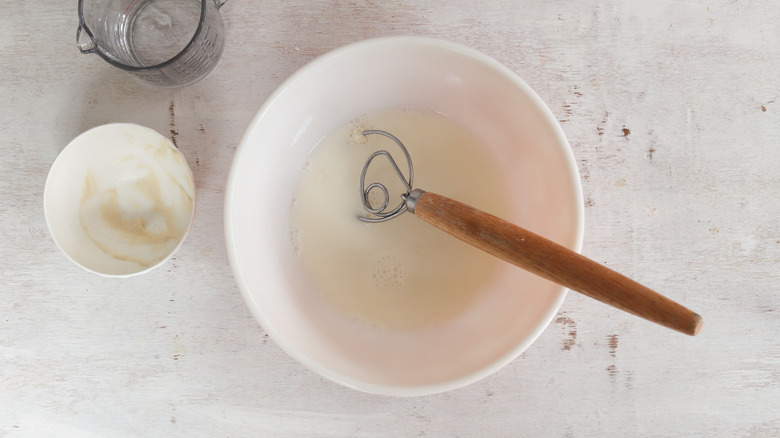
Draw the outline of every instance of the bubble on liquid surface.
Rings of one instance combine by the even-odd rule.
[[[363,135],[363,131],[365,131],[365,126],[361,123],[355,123],[350,127],[349,136],[351,142],[356,145],[363,145],[367,144],[367,138]]]
[[[290,227],[290,234],[291,242],[293,250],[296,255],[300,256],[301,252],[301,233],[298,227]]]
[[[395,256],[391,255],[381,255],[376,261],[371,275],[371,279],[375,287],[384,288],[396,288],[403,287],[406,281],[408,274],[408,266]]]

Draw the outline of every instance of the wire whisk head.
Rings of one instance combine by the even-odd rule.
[[[386,150],[378,150],[370,155],[364,165],[361,174],[360,181],[361,201],[364,208],[371,216],[358,216],[361,221],[372,223],[383,222],[399,216],[407,211],[406,200],[409,194],[413,189],[413,166],[412,161],[407,149],[399,139],[393,135],[385,131],[379,130],[367,130],[362,132],[364,136],[375,134],[384,136],[392,140],[400,149],[403,153],[408,165],[408,178],[404,176],[398,165],[390,153]],[[380,156],[385,157],[389,162],[406,189],[406,193],[402,194],[400,202],[393,209],[388,209],[390,202],[390,195],[388,189],[383,183],[375,182],[366,185],[366,176],[368,169],[375,158]],[[372,206],[369,197],[372,190],[380,190],[383,196],[381,205],[377,207]]]

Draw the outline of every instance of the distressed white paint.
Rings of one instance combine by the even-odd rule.
[[[391,2],[232,2],[223,9],[229,31],[226,52],[215,72],[203,82],[178,90],[151,89],[93,56],[81,56],[75,47],[76,5],[56,2],[0,2],[0,302],[0,436],[754,436],[780,435],[780,221],[780,4],[771,1],[655,2],[413,1]],[[688,305],[705,316],[705,328],[696,339],[669,332],[579,296],[569,295],[558,318],[525,354],[495,375],[458,391],[412,400],[365,395],[327,382],[294,362],[269,341],[249,314],[232,279],[223,244],[222,219],[223,187],[235,146],[254,112],[281,81],[316,55],[363,38],[392,34],[431,35],[472,46],[498,59],[530,83],[559,118],[578,160],[587,204],[584,252]],[[41,197],[47,170],[62,147],[79,132],[105,122],[134,122],[174,135],[194,171],[199,194],[194,230],[175,260],[143,277],[118,280],[99,278],[72,265],[55,248],[44,224]]]

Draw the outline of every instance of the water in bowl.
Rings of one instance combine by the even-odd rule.
[[[408,213],[394,220],[378,224],[367,224],[357,219],[364,212],[360,201],[359,178],[365,159],[375,150],[382,149],[395,153],[401,169],[406,172],[405,162],[399,152],[379,136],[361,136],[364,129],[383,129],[396,135],[408,148],[414,163],[415,187],[449,196],[501,217],[509,217],[508,193],[498,163],[478,138],[463,126],[450,118],[433,112],[406,109],[368,114],[347,123],[325,138],[317,145],[300,176],[291,212],[291,229],[292,243],[304,271],[315,289],[344,316],[369,326],[387,330],[410,330],[440,325],[462,313],[490,285],[501,265],[498,260],[432,227]],[[380,181],[389,184],[397,178],[388,164],[375,162],[366,182]],[[390,203],[397,203],[401,187],[397,186]]]

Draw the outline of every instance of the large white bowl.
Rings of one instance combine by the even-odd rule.
[[[288,354],[322,376],[361,391],[392,395],[424,395],[458,388],[493,373],[523,352],[551,321],[564,298],[566,290],[507,264],[501,268],[490,289],[460,316],[439,327],[411,331],[387,332],[367,329],[341,316],[313,290],[297,261],[290,239],[290,208],[298,178],[310,152],[321,139],[350,120],[367,113],[395,108],[423,107],[446,114],[475,133],[486,144],[486,154],[496,154],[511,188],[513,217],[505,218],[573,249],[580,250],[583,224],[582,195],[575,163],[566,139],[552,114],[530,87],[507,68],[485,55],[459,45],[427,38],[394,37],[362,41],[323,55],[290,77],[268,98],[250,124],[235,155],[226,190],[225,225],[228,253],[236,280],[254,316],[270,336]]]

